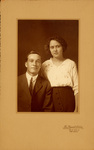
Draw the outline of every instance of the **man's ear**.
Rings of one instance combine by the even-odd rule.
[[[25,66],[27,69],[27,62],[25,62]]]

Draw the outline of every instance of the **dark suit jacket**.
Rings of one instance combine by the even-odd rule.
[[[32,112],[30,111],[36,112],[40,112],[45,111],[49,112],[52,111],[53,107],[53,104],[51,98],[51,87],[49,82],[40,76],[39,75],[36,81],[33,93],[33,94],[31,97],[29,90],[27,81],[26,76],[26,74],[24,74],[18,77],[18,111],[21,112]]]

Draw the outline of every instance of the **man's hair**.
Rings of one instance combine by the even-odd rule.
[[[34,50],[32,50],[27,54],[26,58],[26,62],[28,60],[28,56],[31,54],[37,54],[41,57],[40,53]]]

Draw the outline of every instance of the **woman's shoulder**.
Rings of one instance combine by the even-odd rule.
[[[42,63],[42,67],[45,67],[50,65],[51,63],[50,59],[48,60],[47,60]]]
[[[72,59],[67,58],[65,62],[71,64],[71,65],[75,65],[75,61],[71,60]]]
[[[75,61],[72,60],[68,58],[68,59],[65,60],[65,65],[71,68],[75,68],[76,66],[76,65]]]

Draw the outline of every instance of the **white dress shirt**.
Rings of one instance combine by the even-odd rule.
[[[34,76],[32,76],[29,74],[27,73],[29,72],[26,72],[26,76],[28,84],[28,88],[30,85],[30,81],[32,77],[32,86],[33,90],[36,82],[36,78],[37,80],[38,75]]]
[[[64,60],[59,66],[54,65],[51,57],[49,60],[45,61],[42,65],[42,70],[43,74],[50,82],[52,87],[64,86],[68,86],[72,87],[73,91],[74,91],[74,95],[76,95],[78,92],[78,77],[77,70],[75,62],[69,59]]]

